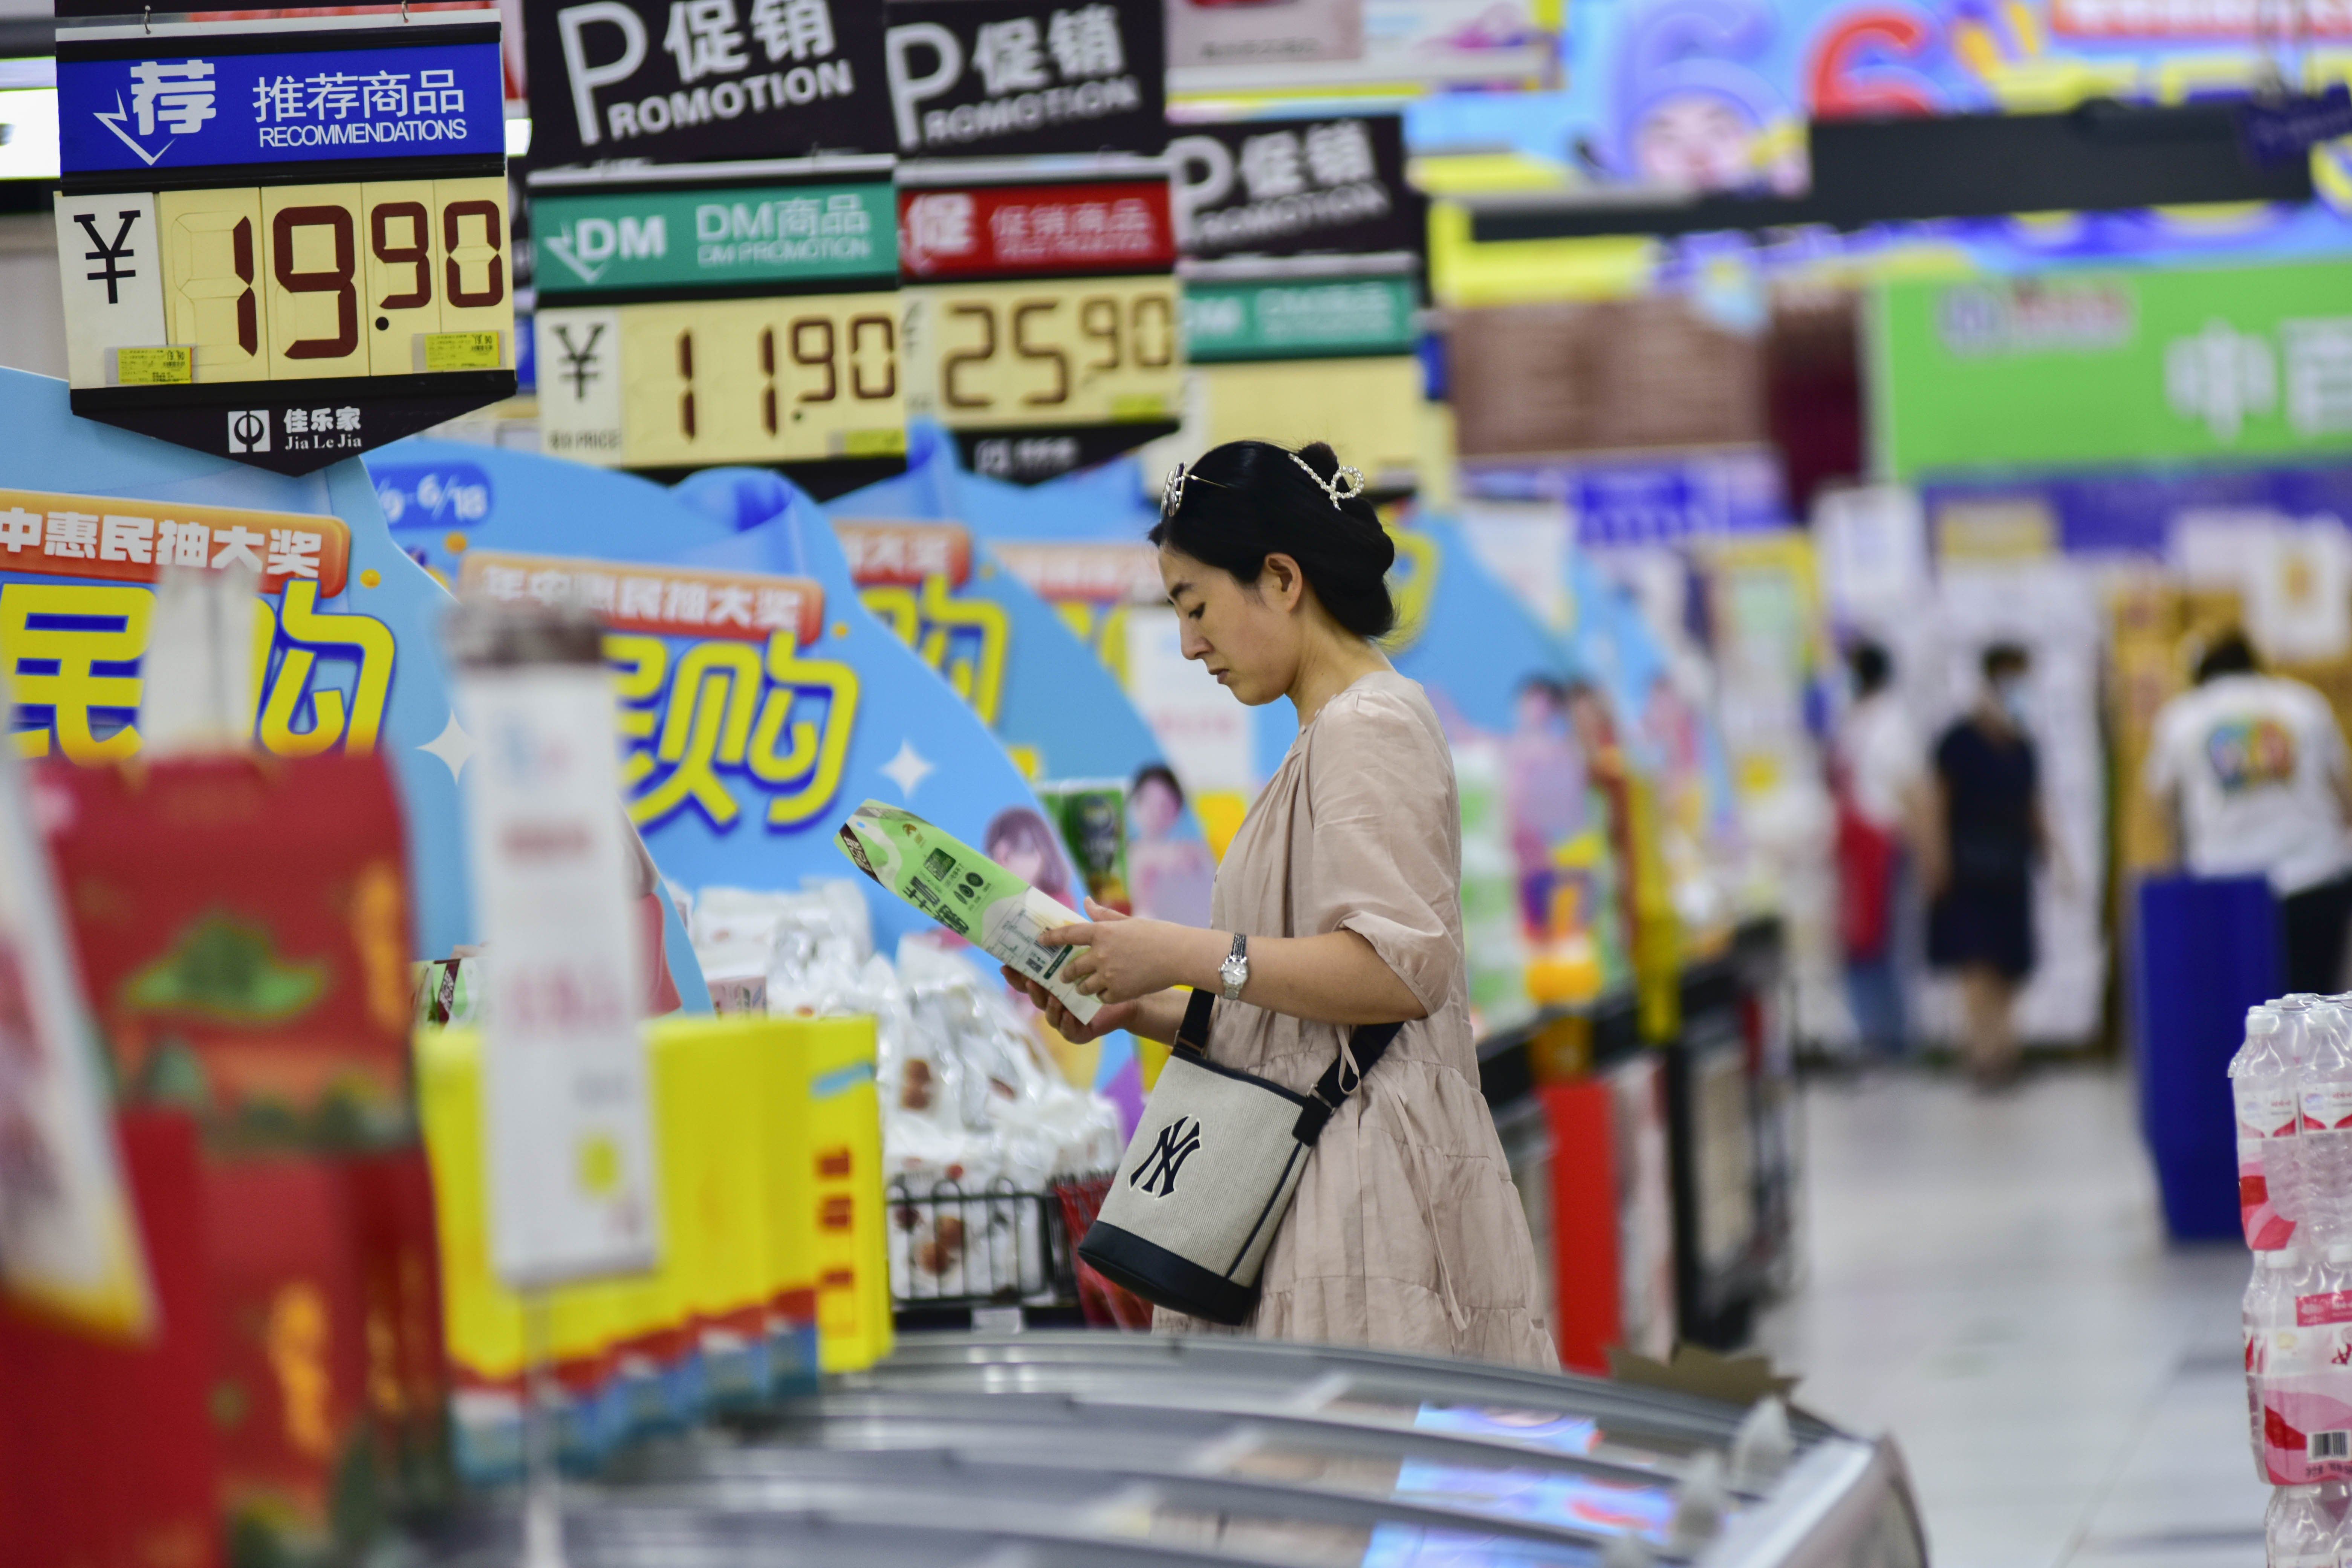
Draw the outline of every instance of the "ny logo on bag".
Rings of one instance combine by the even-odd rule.
[[[1180,1168],[1201,1145],[1201,1122],[1181,1117],[1160,1130],[1154,1148],[1129,1178],[1130,1184],[1150,1195],[1163,1197],[1174,1194]]]

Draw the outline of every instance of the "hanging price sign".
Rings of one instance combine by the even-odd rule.
[[[1165,177],[1154,163],[1149,175],[1049,184],[913,186],[900,192],[899,225],[906,300],[909,413],[936,417],[954,434],[975,470],[1018,480],[1042,479],[1108,458],[1173,430],[1182,390],[1181,310]],[[945,177],[948,165],[931,165],[923,177]]]
[[[533,181],[534,226],[541,257],[534,325],[543,437],[550,452],[599,464],[667,474],[732,462],[776,466],[823,499],[903,468],[906,398],[893,196],[887,155],[631,171],[625,183],[593,173],[541,174]]]
[[[1328,439],[1383,493],[1416,488],[1425,390],[1416,346],[1425,248],[1424,204],[1406,181],[1402,120],[1396,114],[1359,114],[1324,119],[1256,121],[1192,126],[1169,145],[1186,295],[1187,353],[1195,366],[1188,388],[1183,447],[1192,452],[1244,437],[1292,444]],[[1328,411],[1339,405],[1350,411],[1345,429],[1332,427]]]
[[[418,14],[406,23],[349,16],[222,22],[61,21],[58,72],[64,186],[56,205],[74,413],[281,472],[305,473],[513,394],[515,352],[498,22],[486,12]]]

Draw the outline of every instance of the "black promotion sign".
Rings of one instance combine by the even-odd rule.
[[[1182,127],[1168,144],[1177,234],[1185,255],[1199,259],[1237,255],[1365,254],[1422,250],[1425,244],[1425,203],[1407,184],[1402,117],[1393,113],[1279,121],[1255,121]]]
[[[526,48],[532,102],[533,162],[541,166],[625,158],[668,163],[889,151],[890,111],[881,75],[883,6],[869,0],[526,0]]]
[[[1157,155],[1165,144],[1164,38],[1161,0],[888,0],[886,53],[896,151],[910,159],[1116,152]]]

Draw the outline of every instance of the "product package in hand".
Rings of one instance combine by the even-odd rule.
[[[1045,930],[1081,921],[1081,917],[1003,868],[993,860],[912,813],[869,799],[844,824],[838,837],[845,855],[868,876],[946,928],[972,942],[1016,973],[1037,982],[1082,1022],[1091,1022],[1101,1004],[1060,976],[1075,948],[1044,946],[1037,939]]]

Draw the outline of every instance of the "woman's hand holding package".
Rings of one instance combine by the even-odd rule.
[[[1130,1003],[1184,983],[1199,970],[1200,949],[1216,940],[1215,933],[1168,922],[1133,919],[1087,899],[1086,907],[1093,921],[1069,924],[1043,932],[1037,940],[1045,946],[1081,948],[1066,964],[1061,973],[1079,991],[1111,1005]]]
[[[1082,1022],[1043,985],[1008,967],[1001,969],[1007,982],[1028,996],[1042,1010],[1055,1031],[1073,1044],[1085,1044],[1118,1030],[1138,1028],[1141,1008],[1139,1003],[1107,1005],[1098,1009],[1093,1020]]]

